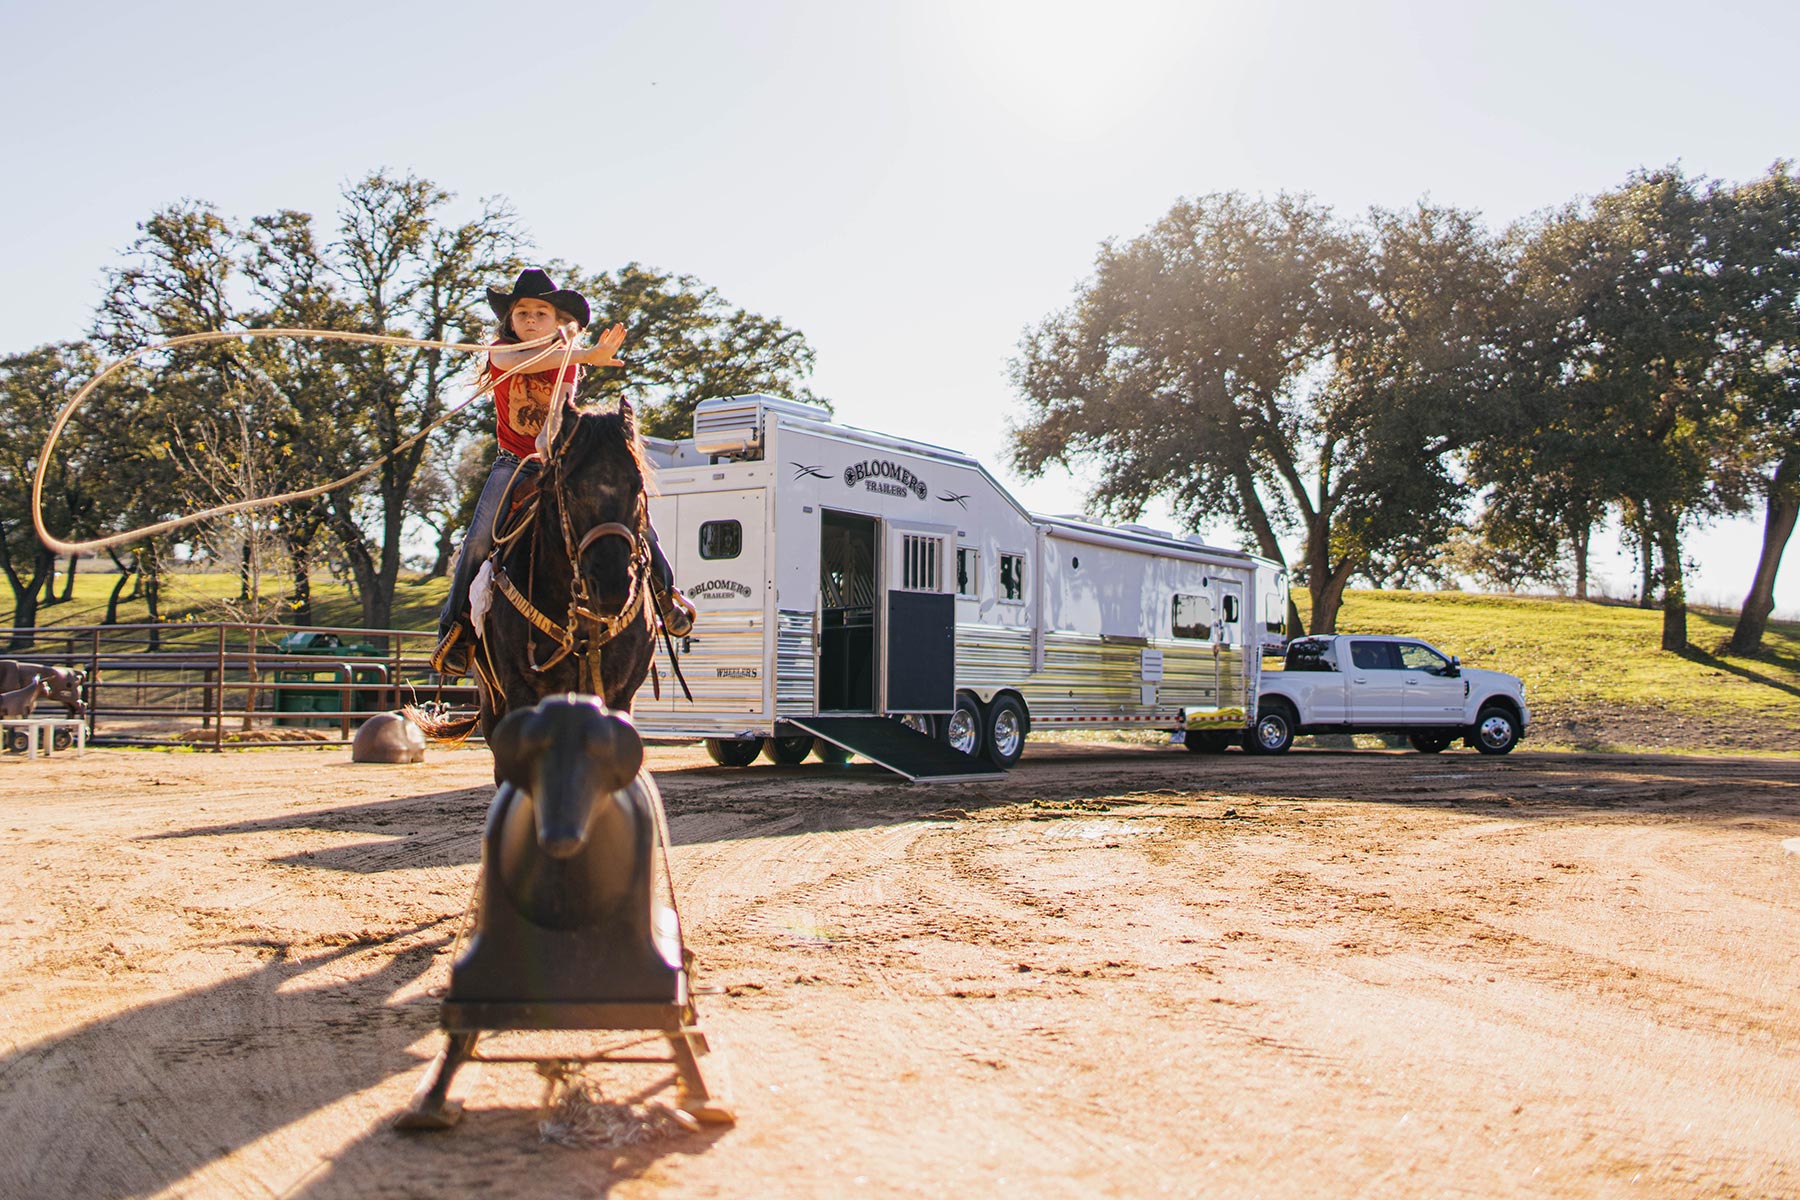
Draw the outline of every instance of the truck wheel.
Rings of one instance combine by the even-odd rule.
[[[1023,706],[1009,695],[996,696],[988,705],[984,733],[987,757],[993,764],[1003,769],[1009,769],[1020,759],[1027,734],[1027,723]]]
[[[983,715],[974,698],[960,693],[955,699],[955,708],[946,720],[944,734],[946,742],[954,749],[972,757],[980,753],[982,746]]]
[[[1417,733],[1409,736],[1409,740],[1414,749],[1423,754],[1437,754],[1447,749],[1454,740],[1454,736],[1434,733]]]
[[[1285,753],[1291,746],[1295,733],[1292,713],[1285,705],[1275,704],[1259,710],[1256,723],[1244,734],[1243,747],[1250,753],[1273,755]]]
[[[1230,745],[1232,738],[1231,734],[1215,731],[1188,731],[1185,738],[1185,744],[1188,750],[1195,753],[1215,754],[1224,752]]]
[[[754,761],[761,749],[762,740],[758,738],[708,738],[705,743],[709,755],[718,765],[734,767],[746,767]]]
[[[795,765],[801,763],[812,749],[814,738],[808,734],[789,737],[776,737],[764,739],[762,746],[763,756],[772,763],[779,765]]]
[[[1510,710],[1497,706],[1489,706],[1480,710],[1476,720],[1474,741],[1477,749],[1483,754],[1503,755],[1511,751],[1518,742],[1518,728],[1516,719]]]
[[[853,755],[851,751],[821,738],[814,739],[813,752],[818,761],[829,764],[839,765],[849,762]]]

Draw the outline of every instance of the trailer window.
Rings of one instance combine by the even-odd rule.
[[[976,549],[968,547],[957,547],[957,595],[964,597],[977,597],[979,593],[979,553]]]
[[[708,560],[737,558],[742,552],[742,533],[740,521],[735,520],[705,522],[699,528],[699,552],[701,557]]]
[[[1173,637],[1200,640],[1210,640],[1212,636],[1213,604],[1209,596],[1176,594],[1173,599]]]
[[[1001,600],[1022,601],[1024,597],[1024,587],[1025,559],[1023,555],[1011,554],[1001,554],[1000,559],[999,582]]]
[[[903,590],[937,592],[941,591],[941,571],[944,539],[930,536],[907,534],[902,537],[901,553],[902,557],[901,586]]]
[[[1266,632],[1280,634],[1285,632],[1285,607],[1278,591],[1272,590],[1264,594],[1264,617]]]

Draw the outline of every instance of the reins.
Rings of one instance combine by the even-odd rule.
[[[496,589],[530,625],[555,644],[549,658],[539,663],[535,641],[527,634],[527,667],[536,674],[545,673],[570,656],[577,656],[581,690],[602,696],[602,649],[644,615],[650,565],[647,504],[640,492],[633,525],[611,520],[594,525],[577,538],[571,518],[564,461],[557,452],[556,437],[560,429],[562,404],[556,404],[545,444],[544,479],[524,516],[502,536],[496,519],[494,549],[490,552],[491,574]],[[507,573],[499,559],[528,526],[536,530],[531,547],[533,564],[541,529],[541,499],[547,491],[556,508],[558,530],[571,573],[567,617],[560,623],[541,610]],[[631,546],[625,597],[611,613],[597,613],[581,560],[586,551],[606,537],[624,538]],[[527,584],[535,577],[535,565],[528,573]]]

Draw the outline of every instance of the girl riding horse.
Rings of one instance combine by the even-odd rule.
[[[624,365],[615,355],[626,337],[622,323],[605,329],[593,347],[573,353],[560,375],[556,367],[502,378],[492,390],[496,408],[498,452],[476,504],[453,572],[450,591],[439,619],[439,642],[430,662],[446,678],[459,678],[470,671],[472,639],[468,609],[470,584],[492,549],[495,519],[515,479],[536,476],[544,462],[538,438],[555,406],[572,403],[582,366],[615,367]],[[545,271],[533,268],[522,271],[509,292],[489,286],[487,298],[501,329],[483,376],[483,383],[542,355],[542,350],[510,351],[501,347],[540,339],[560,329],[570,337],[590,323],[589,302],[577,291],[559,288]],[[674,587],[672,570],[651,527],[648,531],[657,614],[670,636],[683,637],[692,630],[695,607]],[[560,363],[564,352],[559,347],[546,357]]]

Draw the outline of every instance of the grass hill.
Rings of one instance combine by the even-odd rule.
[[[1659,650],[1661,613],[1622,605],[1534,597],[1397,591],[1352,591],[1340,614],[1340,631],[1422,636],[1469,665],[1511,672],[1525,680],[1535,718],[1529,745],[1557,745],[1583,748],[1800,751],[1800,623],[1772,622],[1761,655],[1749,658],[1716,653],[1730,633],[1733,617],[1699,611],[1690,614],[1691,649],[1679,655]],[[167,619],[228,619],[224,605],[238,594],[237,578],[229,574],[177,574],[166,582],[162,606]],[[99,624],[115,575],[78,575],[72,600],[40,610],[40,625]],[[404,629],[431,629],[447,588],[446,580],[402,580],[396,592],[394,625]],[[315,585],[315,621],[321,625],[360,626],[360,609],[342,585],[327,582]],[[120,622],[145,621],[145,605],[139,600],[120,605]],[[0,625],[11,624],[10,597],[0,598]]]

